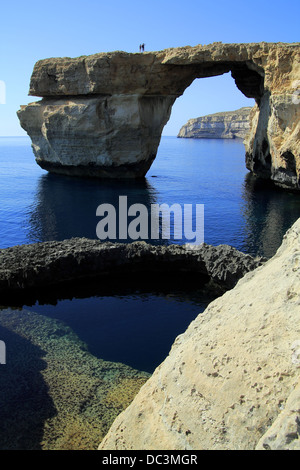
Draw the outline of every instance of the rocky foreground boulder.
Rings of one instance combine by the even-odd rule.
[[[99,448],[101,450],[123,449],[206,450],[300,449],[300,269],[300,218],[287,233],[275,256],[263,265],[245,275],[234,288],[215,300],[190,325],[186,332],[177,338],[168,356],[142,388],[128,408],[118,416]]]
[[[188,121],[180,130],[177,137],[182,138],[213,139],[245,139],[250,130],[250,124],[249,117],[252,107],[244,107],[234,111],[221,112],[208,115],[188,120]]]
[[[41,101],[22,106],[18,113],[20,124],[31,137],[33,150],[38,164],[50,172],[99,178],[135,178],[144,177],[156,156],[163,128],[169,119],[173,103],[195,79],[220,75],[230,72],[238,88],[245,96],[255,99],[256,103],[250,116],[250,132],[246,144],[246,167],[257,175],[271,180],[282,187],[300,190],[300,154],[299,60],[300,44],[266,43],[224,44],[220,42],[207,45],[189,46],[139,54],[134,54],[118,51],[74,58],[53,58],[41,60],[35,64],[30,83],[29,95],[42,97]]]

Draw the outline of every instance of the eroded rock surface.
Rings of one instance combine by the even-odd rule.
[[[230,72],[238,88],[249,98],[255,98],[257,104],[251,115],[251,131],[246,143],[246,160],[247,168],[258,175],[272,180],[283,187],[299,189],[300,158],[299,153],[300,112],[299,103],[299,44],[267,43],[230,44],[214,43],[209,45],[168,49],[162,51],[133,54],[119,51],[75,58],[55,58],[38,61],[34,68],[30,85],[30,95],[44,97],[41,101],[21,107],[18,113],[21,125],[30,135],[37,163],[47,170],[64,174],[100,177],[141,177],[145,175],[155,158],[162,130],[169,118],[173,103],[195,79],[219,75]]]
[[[186,332],[176,339],[168,356],[142,388],[129,407],[118,416],[107,435],[100,445],[100,450],[161,449],[180,450],[184,449],[235,450],[267,449],[300,449],[299,429],[300,405],[299,397],[300,357],[300,273],[299,269],[300,251],[300,218],[285,235],[282,245],[275,256],[262,266],[245,275],[234,288],[215,300],[190,325]]]
[[[247,272],[259,266],[264,260],[260,258],[255,259],[249,255],[243,253],[228,245],[212,246],[206,244],[190,247],[177,245],[163,246],[155,246],[142,242],[134,242],[129,244],[115,243],[79,238],[75,238],[59,242],[47,242],[17,246],[0,250],[0,292],[1,296],[12,294],[22,294],[28,289],[39,289],[64,283],[91,279],[96,277],[119,276],[125,280],[137,273],[144,273],[149,284],[152,276],[163,279],[166,273],[181,273],[185,276],[190,275],[202,282],[212,282],[225,290],[234,286],[238,280]]]
[[[244,139],[249,131],[250,127],[249,116],[252,107],[245,107],[234,111],[221,112],[208,115],[192,119],[189,120],[180,130],[177,137],[182,138],[191,138],[232,139],[236,138],[240,139]]]

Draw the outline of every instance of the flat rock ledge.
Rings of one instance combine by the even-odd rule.
[[[129,407],[118,416],[98,449],[105,450],[144,449],[169,450],[300,450],[300,269],[300,218],[285,235],[282,245],[272,259],[243,277],[234,288],[210,303],[206,310],[193,321],[184,334],[177,337],[168,356],[141,389]]]
[[[264,260],[260,258],[255,259],[227,245],[213,246],[202,244],[197,247],[189,245],[154,246],[144,242],[122,243],[103,242],[84,238],[74,238],[58,242],[46,242],[17,246],[0,250],[0,296],[21,294],[31,289],[38,289],[61,284],[89,280],[100,277],[106,279],[111,275],[117,279],[120,286],[131,276],[143,274],[150,284],[152,278],[165,278],[165,274],[184,273],[184,277],[191,274],[200,282],[211,282],[225,290],[232,288],[244,274],[260,265]]]

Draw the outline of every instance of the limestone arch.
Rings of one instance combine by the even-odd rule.
[[[269,43],[234,44],[214,43],[206,46],[184,47],[140,54],[134,54],[118,51],[74,58],[57,58],[38,61],[34,68],[30,84],[30,95],[42,97],[41,101],[22,106],[18,113],[21,125],[31,137],[33,150],[38,164],[50,172],[99,178],[135,178],[144,177],[156,156],[163,128],[169,118],[173,103],[196,78],[212,77],[230,72],[238,88],[246,97],[255,99],[256,103],[252,114],[250,134],[246,144],[246,165],[249,170],[287,188],[300,189],[300,172],[299,137],[300,108],[297,100],[293,100],[294,84],[299,78],[299,44]]]

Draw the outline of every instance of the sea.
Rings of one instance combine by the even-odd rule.
[[[102,416],[99,428],[106,430],[114,417],[127,402],[123,395],[133,381],[140,383],[149,376],[168,354],[176,337],[184,332],[192,320],[203,311],[215,295],[196,285],[183,288],[182,278],[172,285],[166,281],[152,289],[144,282],[139,285],[131,285],[129,272],[126,287],[116,284],[112,290],[68,298],[57,298],[48,303],[39,301],[10,310],[4,304],[0,311],[0,340],[6,340],[6,365],[0,365],[0,378],[2,373],[2,398],[7,405],[6,426],[6,438],[0,431],[0,448],[76,448],[80,446],[69,428],[84,426],[89,429],[91,415],[95,426],[95,416]],[[298,194],[278,189],[253,176],[245,167],[245,148],[241,140],[162,138],[155,161],[143,180],[93,180],[49,174],[36,164],[29,137],[1,137],[0,142],[0,248],[46,241],[80,237],[97,239],[97,207],[103,203],[118,207],[120,196],[127,196],[128,205],[142,204],[149,208],[153,204],[203,205],[204,209],[204,242],[213,245],[227,244],[253,256],[272,257],[280,246],[285,233],[300,216],[300,199]],[[75,367],[75,351],[80,350],[80,373],[82,388],[77,384],[73,397],[82,389],[83,396],[101,368],[98,393],[94,389],[79,410],[68,402],[74,381],[79,380],[71,366]],[[33,417],[25,429],[16,427],[24,410],[11,411],[12,402],[7,402],[8,393],[18,393],[18,397],[27,403],[28,411]],[[36,400],[43,402],[45,413],[37,412],[31,396],[39,396],[42,392],[32,388],[32,362],[36,367],[33,381],[41,380],[43,395]],[[103,388],[103,382],[110,384],[105,396],[106,411],[90,411],[95,399]],[[145,240],[155,244],[182,244],[189,240],[176,238],[172,229],[170,239]],[[58,400],[53,382],[62,386],[62,375],[65,382],[69,380],[66,394]],[[16,360],[17,377],[3,374]],[[67,408],[73,422],[56,418],[66,413]],[[99,439],[99,434],[90,438],[91,449]],[[106,404],[109,396],[111,400],[111,408]],[[103,370],[110,374],[103,379]],[[134,240],[114,240],[130,243]],[[19,441],[14,440],[17,433]]]

